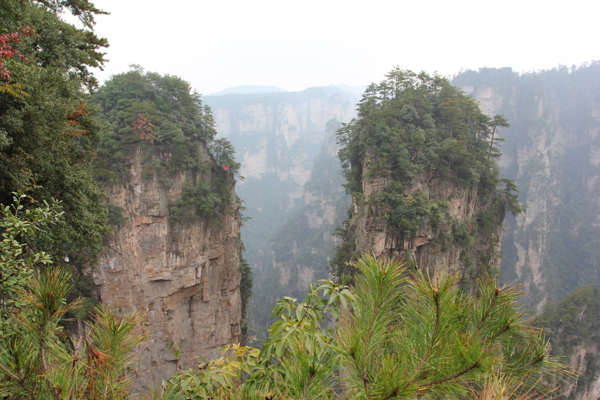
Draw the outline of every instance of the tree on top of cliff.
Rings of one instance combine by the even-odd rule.
[[[93,110],[85,104],[91,90],[95,88],[96,82],[90,68],[101,67],[104,62],[103,48],[107,46],[106,40],[97,37],[92,30],[95,14],[102,13],[86,0],[2,0],[0,4],[0,33],[20,33],[19,40],[11,41],[10,46],[23,57],[3,58],[4,68],[11,73],[0,79],[5,85],[18,91],[14,92],[0,90],[0,204],[10,204],[14,191],[22,191],[39,201],[61,200],[65,213],[65,223],[37,237],[35,246],[45,248],[61,260],[67,256],[78,264],[94,262],[102,247],[102,239],[107,231],[106,210],[102,203],[104,193],[91,176],[90,166],[98,136],[99,126]],[[59,15],[64,12],[69,12],[83,20],[87,27],[81,29],[63,21]]]
[[[92,102],[100,107],[102,118],[108,122],[99,150],[103,164],[99,169],[114,171],[116,166],[127,164],[126,153],[148,137],[147,132],[140,134],[141,126],[152,127],[151,135],[154,152],[161,154],[167,168],[171,170],[177,170],[202,167],[202,155],[200,154],[199,141],[212,146],[215,165],[230,164],[228,171],[234,174],[239,170],[239,164],[235,162],[233,148],[226,139],[214,140],[216,132],[212,115],[209,107],[203,104],[199,94],[191,89],[189,83],[175,76],[146,72],[138,67],[128,72],[117,75],[105,83],[94,95]]]
[[[475,101],[450,84],[446,78],[394,68],[380,84],[370,84],[358,105],[358,118],[343,126],[338,132],[338,141],[342,146],[339,155],[347,182],[346,190],[353,195],[355,205],[369,209],[369,215],[387,224],[388,231],[394,234],[394,242],[402,243],[413,240],[424,227],[437,231],[436,238],[443,249],[454,243],[468,249],[473,243],[475,235],[499,230],[506,212],[517,213],[521,210],[515,195],[517,189],[509,181],[500,179],[497,164],[493,161],[501,155],[496,146],[498,128],[509,124],[501,115],[491,118],[481,112]],[[466,190],[479,200],[482,210],[478,216],[469,221],[460,221],[448,214],[448,201],[431,195],[435,187],[455,187]],[[345,263],[354,256],[352,227],[350,221],[342,233],[346,239],[333,263],[338,273],[343,273]],[[492,243],[481,259],[470,262],[477,269],[481,269],[494,252]],[[375,193],[363,193],[364,183],[378,181]],[[426,193],[425,186],[432,190]],[[396,248],[401,252],[408,249]]]
[[[192,90],[189,83],[178,77],[149,72],[145,74],[141,67],[133,65],[131,71],[114,76],[97,91],[91,102],[100,108],[100,115],[107,123],[100,142],[95,170],[97,179],[108,184],[128,177],[133,152],[141,148],[147,155],[151,155],[152,164],[146,163],[150,158],[145,159],[144,172],[146,178],[158,177],[161,182],[167,176],[184,171],[192,173],[182,191],[181,198],[169,205],[172,222],[187,223],[200,219],[219,218],[231,204],[231,189],[241,165],[235,159],[235,150],[226,138],[215,139],[216,132],[210,108],[203,103],[198,93]]]
[[[344,147],[339,152],[350,192],[362,192],[363,162],[370,151],[376,168],[370,173],[382,176],[389,175],[396,181],[404,185],[409,184],[411,179],[421,173],[431,173],[435,177],[442,177],[454,180],[463,185],[495,184],[496,167],[486,163],[489,141],[493,126],[503,126],[481,112],[474,100],[464,94],[445,79],[439,76],[394,69],[380,85],[370,84],[358,106],[358,118],[347,124],[338,132],[338,140]],[[494,151],[493,155],[496,159],[500,154]]]

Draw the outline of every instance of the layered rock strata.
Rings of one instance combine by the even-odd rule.
[[[106,249],[93,271],[93,278],[101,301],[120,313],[140,311],[146,314],[142,329],[149,337],[149,341],[140,347],[139,362],[134,366],[137,372],[136,384],[143,390],[158,385],[171,374],[198,364],[200,355],[209,359],[218,357],[220,347],[241,341],[240,254],[241,250],[239,217],[233,178],[229,180],[232,200],[224,214],[208,220],[173,222],[168,208],[181,197],[183,188],[193,180],[209,180],[209,172],[195,175],[190,171],[179,171],[164,179],[151,169],[154,161],[139,145],[131,155],[129,172],[123,182],[108,187],[110,203],[122,210],[126,222],[106,238]]]

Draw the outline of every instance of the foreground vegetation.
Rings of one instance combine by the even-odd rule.
[[[0,244],[0,398],[41,400],[50,399],[128,399],[131,391],[131,374],[128,368],[132,362],[132,351],[146,339],[136,329],[144,317],[140,313],[128,314],[118,317],[105,306],[96,307],[91,321],[75,335],[70,336],[65,328],[65,315],[82,307],[82,300],[66,301],[73,290],[71,275],[67,269],[54,265],[51,255],[26,244],[28,239],[35,243],[36,237],[60,225],[63,219],[61,205],[56,202],[32,208],[24,206],[33,200],[23,194],[15,195],[13,204],[0,208],[0,230],[2,237]]]
[[[92,34],[93,16],[101,12],[86,0],[37,1],[3,0],[0,6],[0,190],[2,241],[0,245],[0,399],[115,399],[132,397],[130,366],[132,352],[145,339],[135,328],[143,317],[137,314],[117,317],[104,307],[96,308],[92,320],[69,336],[67,314],[81,308],[81,301],[73,300],[73,278],[83,266],[93,264],[102,250],[102,238],[109,230],[103,190],[92,177],[91,163],[100,145],[100,160],[118,169],[126,157],[116,151],[116,144],[141,144],[174,154],[173,164],[161,166],[167,175],[170,167],[213,168],[215,175],[238,170],[227,142],[214,140],[210,113],[179,79],[134,71],[118,76],[95,96],[99,111],[86,103],[96,85],[89,68],[102,66],[105,41]],[[539,398],[552,394],[556,379],[571,376],[569,370],[548,356],[548,346],[539,330],[530,326],[515,306],[516,289],[498,287],[492,279],[480,279],[472,297],[457,289],[458,276],[409,274],[400,263],[366,257],[353,266],[360,272],[352,288],[326,281],[313,287],[303,303],[285,297],[272,312],[277,319],[262,350],[235,345],[226,347],[224,357],[171,377],[159,397],[177,399],[286,399],[494,398]],[[412,178],[426,172],[492,193],[500,190],[492,217],[520,211],[512,184],[499,178],[490,161],[499,155],[494,147],[496,128],[506,125],[504,119],[489,119],[480,114],[473,103],[440,78],[394,70],[386,84],[371,87],[360,106],[361,118],[340,131],[349,190],[359,195],[365,157],[375,150],[379,156],[370,173],[391,176],[396,183],[376,201],[390,210],[389,226],[401,237],[410,237],[424,221],[446,223],[444,206],[418,195],[406,199],[402,194]],[[190,187],[183,202],[171,205],[183,221],[192,217],[208,217],[225,201],[204,185]],[[192,138],[210,143],[214,166],[199,165]],[[80,16],[85,28],[79,29],[60,20],[61,11]],[[175,113],[166,97],[174,93],[184,96],[187,105]],[[94,171],[109,181],[119,176],[101,165]],[[576,322],[550,316],[549,322],[563,324],[568,334]],[[480,230],[490,225],[484,214],[473,225]],[[100,112],[114,130],[104,130],[96,113]],[[119,102],[118,93],[128,87],[128,101]],[[69,260],[75,267],[68,271],[60,260]],[[183,128],[175,126],[176,121],[184,121]]]
[[[483,278],[478,281],[478,295],[468,295],[458,288],[458,276],[441,273],[434,276],[408,272],[402,263],[365,256],[353,265],[359,272],[352,288],[326,281],[313,286],[303,303],[287,297],[279,301],[272,314],[278,320],[269,328],[269,336],[261,350],[233,345],[225,348],[223,358],[202,364],[196,369],[183,372],[172,377],[166,386],[164,398],[173,399],[341,399],[491,398],[544,398],[556,389],[550,384],[572,375],[569,369],[548,356],[548,344],[539,330],[530,325],[516,306],[515,301],[519,293],[514,287],[498,287],[493,279]]]

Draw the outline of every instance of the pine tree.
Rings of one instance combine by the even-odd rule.
[[[98,307],[94,312],[94,317],[77,337],[71,338],[64,329],[64,317],[66,313],[77,309],[82,303],[81,298],[68,303],[67,298],[73,290],[71,274],[68,270],[54,265],[49,253],[31,248],[21,241],[25,238],[31,239],[58,223],[63,215],[58,202],[27,209],[22,205],[28,197],[20,193],[11,206],[1,206],[0,229],[3,235],[0,244],[0,398],[41,400],[52,399],[125,399],[131,396],[131,375],[128,368],[132,361],[132,351],[146,339],[136,329],[143,317],[140,313],[126,314],[118,317],[106,307]]]

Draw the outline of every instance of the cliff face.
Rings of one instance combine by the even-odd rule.
[[[504,281],[511,281],[523,284],[527,290],[526,304],[540,312],[546,301],[557,301],[577,287],[588,284],[600,284],[600,272],[598,268],[600,231],[600,157],[600,103],[598,99],[600,92],[600,66],[596,64],[572,70],[566,69],[519,75],[509,70],[483,70],[459,75],[454,81],[479,102],[487,113],[503,113],[512,125],[501,133],[507,142],[503,145],[503,156],[500,162],[503,175],[515,181],[520,192],[520,199],[526,206],[526,211],[517,217],[508,219],[502,246],[502,277]]]
[[[216,132],[211,114],[187,83],[179,78],[134,70],[114,77],[99,89],[92,100],[98,107],[107,127],[99,147],[95,173],[109,194],[109,220],[115,229],[105,240],[106,249],[92,272],[99,299],[118,312],[141,311],[147,315],[142,327],[150,340],[140,348],[140,362],[135,366],[137,386],[144,391],[159,384],[171,374],[197,365],[199,355],[209,359],[217,357],[221,346],[242,341],[242,302],[241,253],[239,205],[234,189],[239,164],[235,161],[231,144],[225,139],[215,139]]]
[[[552,345],[552,354],[560,356],[580,373],[577,380],[564,387],[563,393],[566,398],[586,400],[598,399],[600,395],[600,377],[598,373],[600,341],[600,292],[597,287],[589,286],[582,286],[567,295],[559,302],[546,304],[544,312],[536,317],[536,323],[543,328]]]
[[[329,260],[338,241],[333,235],[335,228],[339,226],[343,218],[349,199],[344,195],[343,178],[340,173],[337,152],[339,148],[336,144],[335,133],[340,124],[335,120],[331,120],[328,124],[321,152],[316,159],[309,179],[304,186],[304,205],[272,236],[270,244],[270,252],[272,259],[272,266],[279,271],[279,284],[282,292],[301,298],[308,292],[309,284],[329,277]]]
[[[304,204],[272,235],[268,250],[270,261],[261,274],[255,278],[255,286],[269,289],[256,291],[251,302],[252,320],[261,327],[268,326],[272,309],[277,301],[285,296],[303,299],[308,292],[311,283],[329,278],[329,262],[339,239],[333,235],[345,217],[349,199],[343,188],[343,178],[340,172],[335,133],[339,126],[338,120],[331,120],[327,124],[324,142],[320,154],[316,157],[310,177],[304,186]]]
[[[182,197],[182,189],[193,180],[192,171],[180,171],[171,176],[167,186],[151,168],[155,161],[140,145],[132,154],[130,169],[126,181],[108,187],[110,203],[122,209],[126,221],[106,239],[107,248],[92,273],[101,300],[119,312],[142,311],[148,315],[143,324],[143,331],[150,335],[150,340],[140,348],[141,360],[136,367],[138,385],[144,389],[158,384],[172,373],[194,366],[199,362],[192,357],[203,356],[209,359],[217,357],[222,345],[241,342],[240,253],[240,227],[236,201],[232,200],[223,216],[210,220],[203,220],[188,224],[173,223],[168,207]],[[175,349],[181,349],[180,359],[175,358]],[[206,180],[208,176],[196,176],[196,180]],[[229,181],[229,190],[233,191],[233,182]]]
[[[442,226],[436,226],[428,221],[419,225],[414,234],[407,237],[400,237],[388,224],[390,208],[373,206],[379,197],[393,183],[393,179],[383,177],[362,180],[364,196],[354,197],[352,204],[352,216],[350,224],[357,254],[373,254],[378,257],[403,258],[408,262],[412,262],[416,268],[433,271],[442,270],[476,276],[477,263],[484,263],[486,270],[493,272],[499,268],[500,256],[499,246],[502,228],[501,223],[485,229],[477,224],[478,219],[489,210],[493,202],[489,195],[481,194],[476,187],[464,187],[443,179],[432,179],[429,173],[417,177],[403,193],[408,196],[418,193],[426,198],[443,204],[447,207],[444,218],[448,222]],[[368,174],[371,166],[370,158],[366,158],[364,166],[365,173]],[[502,221],[497,214],[495,219]]]
[[[316,226],[330,223],[332,210],[318,210],[317,204],[323,193],[304,188],[318,174],[314,169],[318,163],[326,162],[327,176],[332,175],[339,190],[339,161],[321,152],[326,139],[326,151],[336,153],[334,132],[325,133],[328,122],[333,119],[342,122],[350,121],[355,114],[356,95],[339,88],[325,87],[290,93],[233,94],[206,97],[205,101],[211,107],[219,133],[228,138],[235,147],[238,159],[242,160],[240,174],[246,178],[236,188],[246,207],[243,215],[250,218],[242,227],[245,249],[244,256],[252,267],[254,279],[253,295],[250,301],[248,318],[251,336],[261,338],[270,322],[270,315],[274,302],[282,296],[297,296],[301,298],[308,288],[308,282],[328,276],[326,248],[333,244],[329,229],[316,233]],[[319,242],[308,245],[306,241]]]

